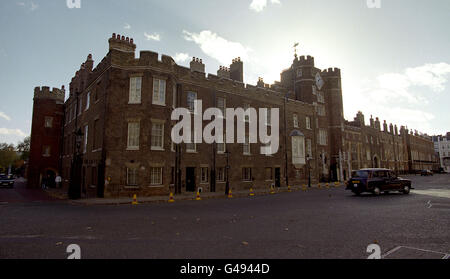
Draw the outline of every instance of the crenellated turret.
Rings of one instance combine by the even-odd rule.
[[[50,87],[46,86],[40,87],[35,87],[34,92],[34,99],[52,99],[57,101],[64,102],[65,98],[65,89],[64,85],[60,88],[62,89],[56,88],[52,88],[54,89],[50,90]]]

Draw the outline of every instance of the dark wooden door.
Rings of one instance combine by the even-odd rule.
[[[281,169],[279,168],[275,168],[275,186],[277,187],[281,187]]]
[[[196,188],[196,183],[195,168],[187,168],[186,173],[186,191],[189,192],[195,192]]]

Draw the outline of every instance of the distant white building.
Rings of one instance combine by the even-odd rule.
[[[433,138],[435,150],[439,155],[441,168],[443,168],[445,172],[450,173],[450,132],[445,136],[434,136]]]

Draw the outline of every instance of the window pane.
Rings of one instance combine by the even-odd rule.
[[[139,122],[129,122],[128,125],[128,147],[131,148],[139,148],[139,142],[140,126]]]
[[[201,168],[201,182],[203,183],[207,183],[209,181],[209,177],[208,168],[204,167],[205,168]]]
[[[151,184],[154,185],[161,185],[162,183],[162,173],[163,169],[161,168],[151,168]]]
[[[193,92],[188,92],[187,99],[187,103],[188,109],[192,112],[194,112],[194,102],[197,98],[197,93]]]
[[[142,78],[140,77],[133,77],[131,78],[130,79],[130,86],[129,99],[129,103],[134,104],[139,104],[141,101],[141,94]]]
[[[127,185],[130,186],[136,186],[137,184],[137,169],[131,169],[127,168]]]
[[[154,104],[165,105],[165,96],[166,86],[166,82],[165,80],[155,79],[153,81],[153,102]]]
[[[84,153],[88,152],[87,151],[88,138],[88,134],[89,130],[88,131],[88,127],[86,124],[84,134]]]
[[[163,135],[164,125],[159,123],[153,123],[152,128],[152,133],[151,137],[152,147],[164,148],[163,147]]]

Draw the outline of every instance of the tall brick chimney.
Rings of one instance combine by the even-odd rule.
[[[134,53],[136,49],[136,45],[134,43],[133,39],[128,37],[122,36],[119,34],[113,33],[111,38],[109,40],[109,50],[115,49],[118,50],[126,52],[132,52]]]
[[[242,63],[240,56],[232,61],[232,63],[230,66],[230,78],[233,80],[240,81],[238,82],[243,82],[243,61]]]
[[[205,64],[203,64],[202,59],[201,59],[194,57],[193,56],[193,60],[190,63],[190,68],[192,72],[196,72],[205,73]]]

